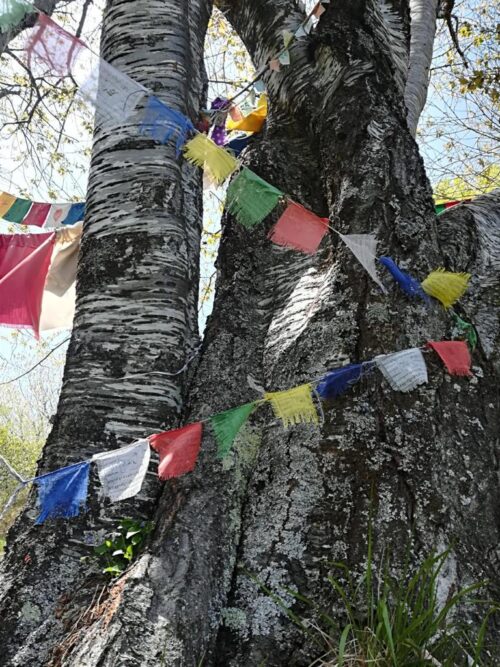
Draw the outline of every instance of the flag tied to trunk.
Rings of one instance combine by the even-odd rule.
[[[361,234],[343,235],[339,233],[340,237],[347,246],[376,283],[380,286],[381,289],[385,294],[387,291],[381,282],[378,276],[375,264],[377,241],[374,234]]]
[[[36,66],[43,65],[50,69],[41,73],[55,75],[59,77],[64,77],[70,75],[77,57],[84,45],[82,41],[62,28],[41,12],[26,44],[27,64],[34,75],[38,73]]]
[[[158,452],[160,459],[158,470],[159,479],[163,480],[180,476],[192,471],[196,464],[201,444],[202,430],[202,423],[200,422],[174,430],[150,436],[149,441],[152,447]]]
[[[141,489],[150,461],[150,442],[146,439],[142,439],[131,445],[114,451],[98,454],[93,457],[97,465],[99,477],[104,494],[113,502],[120,501],[135,496]]]
[[[317,252],[319,246],[328,229],[328,218],[321,218],[309,211],[299,204],[291,202],[270,232],[268,236],[273,243],[298,250],[302,252],[312,254]]]
[[[38,339],[39,332],[40,317],[42,298],[55,240],[55,233],[38,234],[0,235],[0,323],[8,326],[19,327],[27,327],[33,329]]]
[[[189,119],[181,113],[170,108],[153,95],[148,97],[147,103],[140,126],[139,131],[142,135],[149,136],[154,140],[162,144],[166,144],[170,139],[174,137],[176,141],[176,153],[178,157],[182,153],[182,148],[186,142],[189,133],[194,131],[194,127]]]
[[[417,348],[413,348],[392,354],[379,356],[375,358],[375,362],[385,378],[389,383],[392,389],[396,391],[407,392],[411,391],[421,384],[428,382],[428,377],[426,364],[421,350]]]
[[[277,205],[283,193],[262,179],[248,168],[244,168],[230,184],[227,191],[226,205],[229,212],[234,215],[239,223],[248,228],[260,223]]]
[[[82,462],[41,476],[32,480],[38,486],[38,495],[37,502],[40,513],[35,522],[36,526],[48,519],[65,518],[71,518],[79,515],[81,509],[85,509],[87,496],[90,466],[89,462]]]
[[[388,270],[398,285],[410,298],[419,297],[426,301],[429,301],[428,297],[423,290],[419,281],[403,271],[399,267],[390,257],[384,256],[379,258],[379,262]]]
[[[302,423],[318,423],[318,415],[312,399],[312,389],[311,384],[304,384],[291,389],[279,392],[273,392],[265,393],[264,398],[271,403],[276,416],[281,419],[285,428],[290,425]]]
[[[256,407],[256,403],[252,402],[218,414],[211,418],[211,424],[215,434],[218,444],[218,457],[222,459],[229,454],[237,434],[242,426]]]
[[[439,300],[447,310],[464,294],[467,289],[471,275],[467,273],[459,273],[449,272],[441,268],[431,272],[427,278],[422,283],[422,287],[427,294]]]
[[[465,376],[472,376],[471,367],[472,360],[468,346],[464,341],[443,341],[437,342],[431,341],[426,344],[437,353],[443,362],[450,375]]]
[[[217,145],[204,134],[198,134],[184,146],[184,155],[187,160],[193,164],[204,169],[205,172],[211,181],[219,185],[221,184],[236,170],[238,163],[234,156],[227,151]]]
[[[459,334],[465,337],[472,351],[476,348],[478,340],[477,333],[475,327],[470,323],[460,318],[456,312],[452,311],[452,315],[455,325],[458,330]]]
[[[353,385],[359,381],[362,375],[367,369],[371,368],[371,364],[367,363],[365,364],[351,364],[340,368],[334,369],[326,374],[319,382],[316,387],[316,390],[321,399],[332,399],[342,394]]]

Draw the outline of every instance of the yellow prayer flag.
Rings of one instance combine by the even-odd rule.
[[[217,184],[222,184],[237,167],[239,163],[229,152],[218,146],[204,134],[198,134],[184,146],[184,154],[186,159],[197,166],[202,167],[206,172],[209,178]]]
[[[284,427],[295,424],[309,422],[318,423],[318,416],[312,400],[312,389],[310,384],[305,384],[289,390],[279,392],[265,393],[264,398],[270,402],[277,417],[283,421]]]
[[[267,104],[267,97],[264,93],[260,99],[257,108],[248,115],[239,121],[234,121],[228,118],[226,126],[229,131],[243,131],[256,133],[261,131],[267,116],[268,107]]]
[[[453,305],[464,293],[467,289],[471,274],[450,272],[442,268],[431,272],[428,276],[422,283],[422,287],[427,294],[439,300],[446,309]]]
[[[0,192],[0,219],[5,215],[12,206],[16,200],[16,197],[5,192]]]

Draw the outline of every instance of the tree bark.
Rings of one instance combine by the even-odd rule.
[[[205,430],[200,460],[193,474],[166,484],[156,514],[156,532],[150,548],[108,592],[104,605],[90,605],[95,614],[78,615],[79,593],[64,608],[67,632],[49,620],[44,623],[60,641],[59,664],[107,667],[119,665],[307,665],[318,656],[277,605],[255,585],[252,575],[287,601],[300,616],[308,613],[284,589],[298,590],[332,613],[339,614],[339,602],[327,581],[332,561],[345,560],[359,575],[363,571],[370,511],[378,560],[390,548],[396,571],[409,549],[416,563],[433,548],[454,547],[439,591],[443,598],[454,588],[487,577],[492,595],[498,590],[498,414],[498,322],[490,309],[498,288],[498,195],[484,198],[435,220],[430,187],[415,143],[408,130],[401,77],[402,45],[408,50],[408,5],[404,1],[391,3],[393,35],[390,43],[380,23],[388,18],[377,2],[357,0],[329,4],[314,36],[292,47],[292,66],[263,76],[271,99],[267,126],[244,155],[244,162],[271,183],[324,217],[341,233],[377,233],[380,255],[391,255],[405,270],[422,279],[437,266],[475,273],[464,308],[477,319],[481,343],[474,355],[474,379],[450,378],[434,358],[428,355],[429,383],[409,394],[394,393],[377,375],[370,375],[339,399],[325,405],[325,420],[320,428],[300,424],[285,431],[274,419],[269,406],[262,406],[237,438],[235,456],[221,465],[210,429]],[[260,226],[248,231],[227,215],[224,219],[215,302],[182,420],[187,423],[259,397],[255,385],[278,391],[305,382],[334,366],[450,337],[450,319],[441,307],[410,301],[384,277],[389,293],[384,296],[333,232],[316,255],[310,256],[271,245],[265,236],[278,215],[274,213]],[[235,0],[222,6],[260,69],[281,41],[281,29],[292,28],[303,18],[293,2]],[[119,426],[127,436],[159,427],[152,413],[136,429]],[[109,414],[119,400],[124,411],[134,403],[130,395],[118,396],[110,389]],[[94,316],[81,316],[76,331],[101,326]],[[53,551],[44,563],[45,571],[62,557]],[[98,420],[92,433],[96,442],[107,422]],[[27,626],[8,617],[10,633]],[[61,528],[82,534],[80,521]],[[63,573],[53,578],[63,589],[69,580]],[[20,665],[20,650],[4,664]],[[110,387],[94,384],[105,401]],[[29,575],[23,594],[32,594],[33,578]],[[21,535],[10,551],[20,554]],[[90,244],[83,265],[93,262]],[[111,319],[108,338],[117,328]],[[79,298],[83,314],[89,305]],[[36,637],[33,628],[23,639]]]

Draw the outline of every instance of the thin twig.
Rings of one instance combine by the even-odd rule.
[[[56,346],[50,350],[48,354],[46,355],[40,360],[31,368],[20,375],[12,379],[5,382],[0,382],[0,387],[15,382],[24,377],[30,373],[40,365],[57,350],[57,349],[70,340],[70,336]]]

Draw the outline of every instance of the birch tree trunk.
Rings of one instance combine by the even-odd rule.
[[[443,596],[467,583],[488,577],[492,595],[498,590],[498,344],[499,194],[451,211],[436,222],[430,188],[416,144],[408,130],[404,100],[409,54],[409,8],[406,0],[330,2],[314,36],[292,47],[292,66],[264,76],[271,102],[267,126],[244,155],[244,161],[262,177],[331,222],[342,233],[377,233],[380,255],[389,255],[419,279],[438,266],[475,274],[463,308],[479,329],[480,345],[474,356],[474,379],[451,378],[433,357],[428,357],[429,383],[409,394],[395,393],[374,374],[325,408],[325,420],[320,428],[302,424],[284,431],[266,406],[260,408],[237,439],[235,456],[221,466],[210,430],[206,429],[196,472],[166,484],[155,513],[157,529],[149,549],[120,581],[110,587],[99,604],[91,597],[101,589],[75,562],[83,550],[78,543],[101,526],[95,513],[76,522],[57,524],[58,544],[54,544],[54,525],[33,531],[26,516],[15,528],[6,567],[9,589],[24,602],[3,603],[1,635],[6,665],[43,664],[107,667],[143,665],[308,665],[317,655],[277,606],[254,584],[251,574],[279,595],[286,588],[297,590],[335,614],[339,603],[327,581],[332,561],[345,560],[361,574],[365,561],[369,515],[372,511],[377,558],[390,548],[396,568],[410,546],[415,563],[433,548],[454,547],[439,592]],[[182,417],[187,423],[258,397],[255,385],[278,391],[302,383],[337,365],[450,337],[450,319],[441,307],[410,301],[384,277],[389,295],[383,295],[336,235],[330,235],[317,255],[309,256],[271,245],[265,236],[276,218],[274,214],[261,226],[248,231],[227,215],[224,219],[215,303]],[[132,187],[102,183],[122,161],[112,136],[108,169],[100,168],[100,140],[97,136],[80,279],[79,311],[59,414],[43,465],[62,464],[61,443],[74,448],[77,429],[92,420],[78,439],[81,455],[102,449],[102,432],[109,433],[109,447],[167,424],[172,427],[182,388],[170,387],[168,404],[136,407],[139,388],[116,382],[130,362],[146,372],[150,350],[127,340],[107,381],[98,378],[101,347],[121,335],[113,310],[113,273],[102,276],[93,285],[107,284],[105,301],[87,298],[86,276],[99,268],[93,254],[122,239],[121,258],[132,244],[141,251],[144,238],[137,230],[134,237],[105,222],[104,207],[112,213],[127,202]],[[303,17],[293,1],[234,0],[220,3],[259,68],[275,53],[283,29],[294,29]],[[125,3],[113,2],[104,25],[109,40],[131,26],[119,12]],[[193,326],[187,322],[181,332],[171,330],[155,343],[166,351],[180,339],[187,348]],[[21,561],[29,538],[34,542],[35,570],[23,565],[22,576],[15,580],[14,567]],[[130,185],[140,179],[144,150],[130,155]],[[155,486],[152,480],[144,503],[132,501],[130,512],[151,513]],[[126,32],[122,62],[138,63],[137,53],[129,55],[133,37]],[[129,291],[117,305],[122,313],[135,306]],[[87,385],[88,398],[71,383],[72,373]],[[158,392],[153,374],[139,389]],[[108,520],[124,508],[100,508]],[[148,322],[154,337],[165,321]],[[71,580],[84,583],[84,589],[68,591]],[[201,18],[198,31],[190,34],[196,45],[203,32]],[[288,597],[298,615],[307,611]],[[33,650],[33,641],[41,640],[42,655]]]

